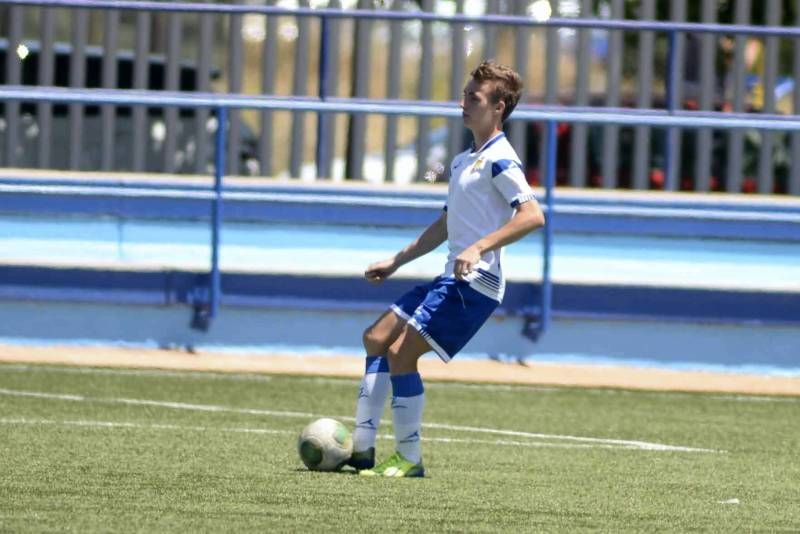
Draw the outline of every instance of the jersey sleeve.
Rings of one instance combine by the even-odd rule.
[[[505,199],[511,207],[516,208],[519,204],[536,199],[533,192],[526,180],[520,163],[514,160],[508,159],[498,160],[492,163],[492,182],[495,187]]]

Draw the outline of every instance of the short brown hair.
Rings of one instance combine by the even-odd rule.
[[[517,72],[507,66],[498,64],[492,61],[488,60],[482,62],[476,69],[471,72],[471,77],[476,81],[480,83],[488,81],[494,83],[494,89],[491,95],[495,103],[502,101],[505,102],[505,110],[501,121],[505,121],[515,108],[519,100],[522,90],[523,84],[521,78]]]

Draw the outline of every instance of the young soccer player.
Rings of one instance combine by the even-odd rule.
[[[472,132],[474,140],[472,148],[456,156],[451,164],[448,197],[442,213],[417,239],[391,258],[370,265],[364,274],[368,282],[381,283],[401,266],[433,250],[448,239],[449,255],[443,274],[428,284],[416,287],[396,301],[380,318],[364,332],[363,343],[367,354],[366,369],[357,400],[353,455],[349,463],[364,476],[424,477],[420,446],[421,424],[424,402],[424,387],[417,368],[418,357],[433,349],[445,363],[455,356],[490,316],[503,298],[505,282],[501,267],[502,247],[516,241],[544,224],[544,216],[525,178],[517,155],[502,131],[502,125],[518,103],[522,85],[519,75],[510,68],[486,61],[474,70],[464,90],[461,105],[464,124]],[[396,443],[396,453],[375,467],[375,440],[389,387],[393,390],[391,406]]]

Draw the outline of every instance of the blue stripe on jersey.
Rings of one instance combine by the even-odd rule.
[[[389,371],[388,361],[387,358],[380,356],[368,356],[366,359],[366,367],[365,374],[378,373],[388,373]]]
[[[490,141],[485,144],[478,152],[479,153],[484,151],[501,139],[506,137],[503,131]],[[475,154],[477,149],[475,145],[474,140],[471,146],[471,154]]]
[[[488,271],[480,268],[476,270],[482,275],[493,281],[499,282],[499,277]]]
[[[496,283],[481,277],[475,277],[473,281],[483,286],[498,292],[500,288],[498,283]]]
[[[516,161],[507,159],[504,159],[493,162],[492,167],[492,176],[493,178],[500,174],[506,170],[512,168],[517,168],[521,170],[521,164]]]
[[[424,392],[423,384],[419,373],[407,373],[409,374],[397,375],[392,375],[390,378],[393,390],[393,396],[398,397],[412,397],[420,395]]]
[[[510,205],[512,208],[516,208],[520,204],[528,201],[535,200],[534,194],[527,194],[523,195],[519,195],[513,199]]]

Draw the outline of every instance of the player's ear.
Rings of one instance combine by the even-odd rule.
[[[501,116],[502,116],[505,110],[506,104],[504,100],[500,99],[496,105],[495,106],[495,111]]]

